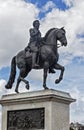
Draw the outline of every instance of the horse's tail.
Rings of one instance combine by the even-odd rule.
[[[15,55],[12,59],[11,64],[11,70],[9,79],[6,85],[5,86],[6,89],[11,89],[15,79],[16,71],[16,64],[15,57],[16,59]]]

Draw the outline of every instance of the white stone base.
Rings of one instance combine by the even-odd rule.
[[[45,115],[44,129],[33,129],[36,130],[69,130],[69,104],[74,101],[69,94],[69,93],[58,91],[50,89],[48,90],[36,91],[32,92],[16,94],[4,95],[3,94],[1,101],[0,99],[0,103],[2,106],[2,130],[7,130],[7,112],[9,111],[18,110],[29,109],[44,108],[45,110]],[[30,130],[34,130],[32,129],[27,129]]]

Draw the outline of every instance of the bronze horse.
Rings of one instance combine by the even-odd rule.
[[[39,49],[39,56],[38,60],[40,68],[34,68],[37,69],[43,69],[44,72],[43,77],[43,85],[44,89],[48,89],[48,87],[46,85],[47,74],[49,70],[50,67],[54,69],[61,70],[61,72],[59,78],[55,80],[55,83],[58,83],[63,79],[64,67],[60,65],[57,63],[59,58],[58,51],[58,46],[57,41],[59,40],[61,44],[61,46],[66,46],[67,44],[67,40],[65,35],[66,33],[64,28],[59,28],[61,29],[55,28],[51,29],[46,33],[46,34],[44,38],[45,40],[44,44],[41,44],[40,48]],[[32,53],[30,52],[25,52],[25,50],[21,50],[23,51],[20,51],[17,55],[12,58],[11,67],[11,71],[10,76],[8,82],[5,87],[5,88],[10,89],[11,89],[15,79],[16,71],[16,65],[20,71],[19,74],[17,81],[16,88],[15,87],[15,92],[19,93],[18,92],[19,83],[22,81],[26,84],[26,88],[29,89],[29,83],[28,81],[24,79],[29,73],[32,69]]]

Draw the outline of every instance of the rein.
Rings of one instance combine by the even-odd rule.
[[[48,44],[46,43],[42,45],[44,45],[55,46],[57,46],[55,44],[51,45],[53,44]]]
[[[43,41],[43,44],[40,45],[40,47],[44,45],[54,46],[58,46],[56,47],[59,48],[63,45],[59,44],[55,45],[56,44],[51,45],[53,44],[47,44],[47,43]]]

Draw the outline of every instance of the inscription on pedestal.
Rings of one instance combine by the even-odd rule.
[[[37,108],[39,109],[34,109],[20,110],[8,111],[7,114],[7,130],[29,130],[40,129],[44,129],[44,124],[45,110],[44,108]]]

